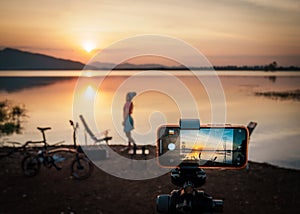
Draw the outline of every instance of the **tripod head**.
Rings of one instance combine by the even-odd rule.
[[[181,163],[178,167],[172,170],[171,171],[171,180],[173,184],[179,187],[181,187],[188,183],[191,185],[193,185],[194,188],[196,188],[200,187],[205,184],[206,178],[206,174],[204,170],[200,168],[199,169],[199,165],[194,163]]]
[[[195,189],[205,184],[206,178],[207,177],[205,172],[203,169],[199,168],[198,164],[182,163],[171,171],[171,179],[172,183],[181,188],[174,190],[169,194],[159,195],[156,202],[157,204],[157,209],[158,213],[174,214],[185,213],[190,213],[188,214],[197,213],[205,213],[222,212],[223,206],[223,200],[218,199],[214,199],[203,191]]]

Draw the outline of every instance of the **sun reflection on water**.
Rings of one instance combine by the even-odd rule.
[[[84,97],[89,100],[91,100],[95,98],[96,92],[97,91],[93,88],[94,87],[90,85],[88,86],[87,87],[85,91],[84,96]]]

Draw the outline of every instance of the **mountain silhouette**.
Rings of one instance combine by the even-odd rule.
[[[189,69],[198,70],[209,70],[238,71],[269,71],[270,69],[265,68],[271,65],[275,66],[277,71],[300,71],[300,67],[294,66],[289,66],[285,67],[279,66],[273,62],[274,64],[250,66],[224,66],[202,67],[194,67],[188,68],[183,65],[171,66],[164,65],[152,63],[150,64],[133,64],[126,62],[117,65],[113,63],[107,62],[92,62],[86,65],[80,62],[71,60],[62,59],[42,54],[34,53],[23,51],[16,49],[10,48],[6,48],[0,51],[0,70],[80,70],[84,69],[95,70],[111,70],[109,69],[118,70],[185,70]]]
[[[34,53],[23,51],[16,49],[10,48],[6,48],[0,51],[0,70],[81,70],[85,67],[86,69],[97,70],[115,69],[116,70],[136,70],[143,69],[147,70],[154,69],[152,70],[167,69],[179,69],[175,67],[170,67],[158,64],[138,64],[138,65],[127,63],[122,63],[118,65],[113,63],[99,62],[93,62],[85,66],[83,63],[70,60],[62,59],[42,54]]]
[[[0,51],[0,70],[80,70],[85,66],[82,63],[70,60],[61,59],[41,54],[33,53],[10,48],[6,48]]]

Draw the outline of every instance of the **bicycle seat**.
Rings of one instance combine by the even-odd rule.
[[[43,132],[44,131],[52,129],[50,128],[52,127],[47,127],[43,128],[41,127],[37,127],[37,129]]]

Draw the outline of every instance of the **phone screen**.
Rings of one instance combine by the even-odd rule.
[[[159,159],[160,164],[164,166],[171,166],[178,165],[183,162],[188,163],[196,163],[200,166],[205,167],[240,167],[245,165],[247,160],[247,151],[248,133],[245,127],[201,127],[200,129],[194,130],[181,129],[178,127],[165,127],[163,133],[159,140],[159,156],[162,156]]]

